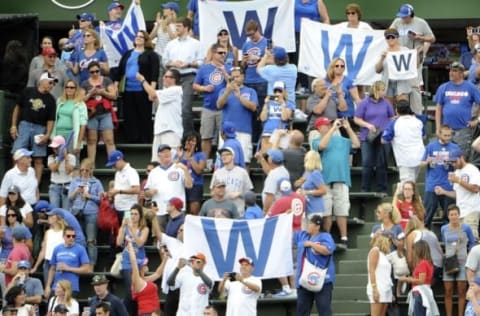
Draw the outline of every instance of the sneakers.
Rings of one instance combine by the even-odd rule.
[[[336,244],[337,247],[341,249],[347,250],[348,248],[348,240],[343,240],[343,239],[339,241],[340,242]]]
[[[298,95],[304,95],[309,93],[308,89],[304,87],[301,87],[297,89],[295,93]]]
[[[296,297],[297,295],[296,290],[291,290],[289,291],[283,290],[271,296],[274,298],[279,298],[292,297]]]

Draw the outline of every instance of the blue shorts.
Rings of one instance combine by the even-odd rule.
[[[465,265],[459,265],[459,271],[457,274],[453,275],[448,275],[445,273],[445,269],[443,272],[443,280],[444,282],[449,281],[465,281],[467,280],[466,275],[466,270]]]
[[[186,198],[187,202],[198,201],[202,201],[203,199],[203,185],[195,185],[190,189],[186,189]]]
[[[35,135],[45,134],[46,130],[46,127],[41,125],[25,121],[20,121],[18,128],[18,136],[15,140],[11,152],[13,155],[17,149],[24,148],[29,149],[30,147],[33,152],[32,157],[47,157],[47,147],[48,143],[40,145],[36,144],[34,140]]]
[[[87,127],[90,130],[96,130],[100,131],[109,130],[113,130],[114,126],[113,125],[112,116],[110,112],[107,112],[107,113],[96,115],[90,119],[89,119]]]

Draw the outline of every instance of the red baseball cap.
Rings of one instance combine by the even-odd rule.
[[[204,254],[202,253],[198,253],[196,254],[191,256],[190,259],[197,259],[202,260],[205,264],[206,262],[206,258]]]
[[[332,120],[329,119],[325,117],[320,117],[316,119],[314,125],[315,129],[318,129],[318,127],[323,125],[327,125],[331,124]]]
[[[183,202],[180,198],[176,197],[169,199],[169,204],[170,204],[176,208],[178,210],[182,210],[183,208]]]
[[[42,49],[42,54],[43,56],[47,56],[56,55],[56,52],[54,48],[52,47],[46,47]]]

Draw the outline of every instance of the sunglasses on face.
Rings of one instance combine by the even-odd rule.
[[[8,192],[8,195],[14,195],[18,193],[15,192]]]
[[[100,70],[90,70],[89,73],[91,74],[95,74],[100,72]]]
[[[217,51],[216,53],[220,55],[226,55],[226,52],[222,51]]]
[[[74,234],[66,234],[65,237],[68,238],[75,238],[76,235]]]
[[[355,12],[346,12],[346,15],[354,15],[357,13]]]
[[[7,217],[17,217],[17,215],[13,213],[9,213],[11,214],[7,214]]]
[[[392,35],[389,35],[385,36],[385,40],[386,38],[388,40],[398,38],[396,36]]]
[[[192,259],[191,262],[192,263],[200,264],[204,262],[201,260],[196,260]]]
[[[173,79],[174,77],[175,76],[168,75],[164,75],[164,78],[169,78]]]
[[[65,89],[76,89],[76,86],[66,86]]]
[[[228,33],[226,32],[221,32],[217,35],[220,36],[228,36]]]
[[[335,65],[335,68],[345,68],[345,65]]]

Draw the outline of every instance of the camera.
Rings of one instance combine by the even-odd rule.
[[[236,274],[238,273],[234,272],[230,272],[229,275],[229,280],[233,282],[234,281],[236,281]]]
[[[278,100],[277,99],[277,96],[269,96],[269,100],[274,101]]]
[[[267,43],[266,48],[269,50],[271,50],[273,46],[273,44],[272,39],[267,39]]]

